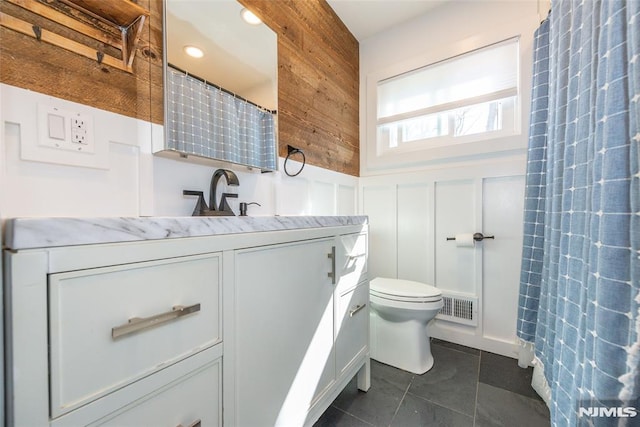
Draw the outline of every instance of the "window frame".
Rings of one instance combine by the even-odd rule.
[[[518,126],[516,112],[517,96],[513,96],[508,98],[501,98],[492,102],[501,102],[506,100],[510,104],[506,109],[502,106],[501,117],[503,124],[502,129],[457,136],[455,134],[455,110],[449,110],[432,114],[438,114],[445,115],[447,121],[448,133],[443,135],[412,140],[400,139],[397,146],[391,147],[380,139],[378,127],[380,123],[379,119],[376,128],[376,137],[379,150],[383,155],[387,155],[395,153],[421,151],[439,147],[445,147],[459,144],[480,143],[483,141],[504,137],[513,136],[516,132]],[[405,120],[410,120],[418,117],[412,117]],[[468,106],[474,106],[479,104],[473,104]],[[396,121],[389,123],[398,123]]]
[[[527,18],[523,19],[511,22],[498,30],[487,34],[481,34],[441,46],[430,47],[427,52],[363,76],[362,88],[364,101],[364,110],[362,114],[364,125],[361,135],[363,139],[361,161],[363,172],[387,169],[403,169],[438,163],[460,161],[473,158],[484,158],[506,152],[524,152],[527,144],[528,116],[532,59],[533,34],[537,23]],[[513,131],[508,133],[493,132],[457,137],[455,143],[424,144],[420,147],[412,147],[405,150],[385,150],[377,139],[377,86],[380,82],[414,70],[454,58],[461,55],[510,40],[517,39],[519,44],[518,53],[517,97],[514,103],[514,122]]]

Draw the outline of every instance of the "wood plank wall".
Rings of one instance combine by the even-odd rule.
[[[152,53],[149,40],[149,25],[145,24],[141,35],[137,54],[133,64],[134,74],[127,73],[74,53],[2,27],[0,29],[0,82],[121,114],[150,121],[150,57]],[[86,43],[96,49],[102,49],[102,44],[82,36],[55,23],[2,0],[0,4],[0,12],[5,13],[72,39]],[[74,15],[66,5],[57,3],[61,10],[67,10],[69,14]],[[141,0],[136,3],[149,8],[149,0]],[[152,101],[162,103],[161,98]],[[162,61],[161,55],[157,60]]]
[[[359,70],[358,43],[324,0],[239,0],[244,5],[255,13],[278,34],[278,119],[280,156],[287,156],[287,144],[304,150],[308,164],[355,176],[359,176]],[[110,67],[5,28],[0,28],[0,82],[155,123],[163,123],[162,52],[162,0],[136,0],[138,4],[150,10],[151,15],[142,33],[133,67],[133,75]],[[0,3],[0,11],[89,44],[94,42],[82,38],[58,25],[3,0]],[[60,3],[55,0],[39,0],[44,3]]]

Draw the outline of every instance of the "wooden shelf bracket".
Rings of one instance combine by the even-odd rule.
[[[117,58],[78,42],[4,13],[0,13],[0,25],[21,33],[92,59],[97,60],[99,64],[105,64],[130,73],[134,72],[132,66],[135,56],[139,38],[145,22],[149,15],[147,10],[129,0],[57,0],[68,6],[117,29],[121,37],[116,37],[96,26],[89,25],[35,0],[5,0],[95,40],[113,47],[121,52],[121,58]]]

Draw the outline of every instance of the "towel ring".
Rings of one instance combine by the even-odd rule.
[[[288,153],[285,159],[283,168],[286,175],[291,176],[289,177],[294,177],[300,174],[304,168],[306,164],[306,157],[303,151],[297,148],[288,145]],[[287,162],[292,154],[295,154],[298,153],[302,155],[302,165],[299,170],[295,173],[290,173],[287,169]]]

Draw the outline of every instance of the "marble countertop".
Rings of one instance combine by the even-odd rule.
[[[195,237],[241,233],[316,228],[367,224],[367,216],[281,216],[259,217],[232,217],[145,217],[125,218],[121,217],[107,218],[22,218],[8,219],[6,222],[4,247],[13,250],[91,244],[138,241],[173,238]]]

